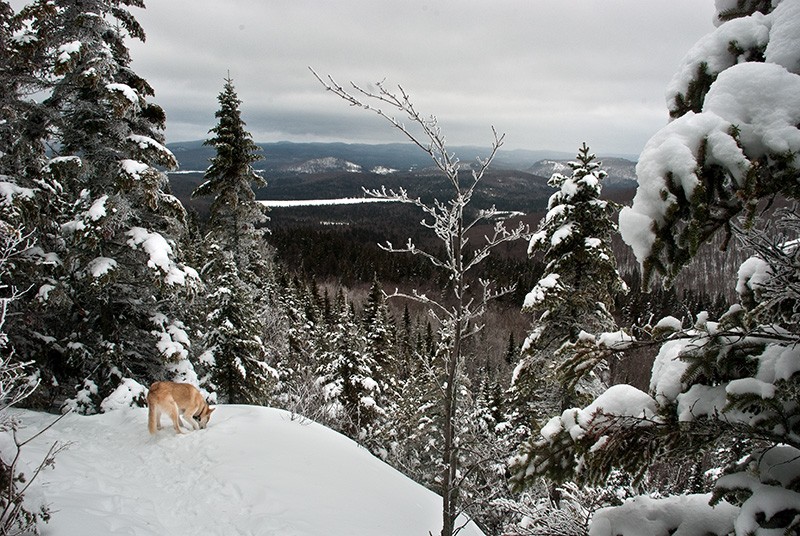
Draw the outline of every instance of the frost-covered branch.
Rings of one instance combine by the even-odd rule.
[[[464,340],[480,331],[481,325],[472,321],[484,315],[487,301],[494,296],[488,282],[481,282],[482,294],[471,289],[468,272],[486,258],[495,246],[524,236],[523,226],[508,232],[498,223],[492,237],[487,237],[484,245],[476,249],[469,261],[465,261],[466,248],[469,241],[467,233],[479,223],[494,215],[495,208],[478,212],[477,220],[467,221],[466,214],[474,192],[503,143],[504,137],[492,128],[493,139],[489,157],[479,160],[476,168],[472,170],[471,181],[462,182],[459,176],[460,160],[447,150],[446,141],[435,116],[423,117],[412,103],[409,95],[401,85],[394,91],[388,89],[382,81],[372,91],[352,83],[350,89],[346,89],[329,76],[324,80],[312,68],[312,73],[325,88],[351,105],[371,112],[382,118],[428,155],[452,187],[450,199],[445,202],[435,199],[431,204],[408,196],[407,192],[382,189],[365,190],[366,195],[416,205],[425,216],[420,225],[431,231],[443,245],[443,254],[434,254],[418,249],[410,239],[404,247],[396,247],[389,243],[382,247],[386,251],[421,255],[434,266],[443,270],[448,277],[452,300],[435,300],[415,290],[410,294],[397,291],[386,296],[410,299],[427,306],[430,314],[440,325],[443,333],[441,395],[442,424],[441,471],[440,477],[443,519],[442,536],[452,536],[460,530],[455,521],[463,507],[461,495],[462,481],[457,477],[461,472],[459,450],[459,425],[457,418],[462,402],[460,371],[464,357]],[[394,113],[401,114],[410,122],[411,127],[395,118]],[[498,293],[506,293],[509,289],[501,289]]]

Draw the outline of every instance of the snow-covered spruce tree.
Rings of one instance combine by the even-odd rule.
[[[426,305],[439,326],[447,345],[442,355],[441,396],[439,400],[442,418],[440,492],[443,498],[441,535],[451,536],[457,531],[456,518],[463,510],[461,473],[469,469],[462,467],[464,453],[459,443],[460,431],[457,418],[462,401],[464,345],[466,339],[480,330],[481,324],[477,323],[483,314],[488,301],[510,289],[492,290],[490,281],[471,281],[469,275],[497,246],[523,237],[527,230],[522,224],[509,231],[502,222],[495,223],[493,234],[471,251],[467,247],[469,233],[477,224],[493,220],[495,209],[471,210],[472,196],[502,143],[503,137],[494,132],[494,140],[489,158],[478,162],[469,179],[463,180],[460,174],[461,163],[448,149],[435,117],[422,118],[401,86],[395,94],[379,82],[375,93],[354,85],[352,94],[330,78],[326,81],[316,76],[327,89],[352,105],[375,113],[429,155],[452,189],[452,198],[445,203],[437,200],[429,204],[410,196],[403,190],[396,192],[383,189],[368,192],[371,196],[416,205],[427,217],[421,224],[432,231],[441,243],[442,253],[438,255],[419,248],[409,241],[405,247],[397,248],[387,243],[386,250],[421,255],[446,274],[450,283],[449,298],[434,299],[416,292],[406,296],[395,292],[394,296],[410,298]],[[391,115],[399,112],[411,122],[408,128]],[[382,111],[383,105],[392,112]]]
[[[362,314],[362,324],[366,339],[365,352],[376,365],[375,377],[385,391],[398,374],[398,358],[396,354],[396,330],[389,312],[385,294],[380,283],[376,279],[372,282]]]
[[[13,177],[19,186],[26,186],[23,176],[34,173],[38,176],[44,160],[44,139],[46,135],[46,121],[40,104],[27,97],[42,89],[46,83],[38,77],[41,73],[40,56],[41,49],[35,41],[29,38],[30,32],[23,32],[24,22],[22,16],[15,13],[7,2],[0,2],[0,174]]]
[[[328,327],[326,351],[320,354],[320,363],[317,373],[317,383],[321,387],[328,409],[329,418],[344,434],[369,444],[377,420],[386,413],[380,405],[381,387],[375,378],[377,365],[372,356],[365,351],[366,339],[362,330],[353,313],[351,306],[340,288],[335,305],[335,322]]]
[[[164,110],[146,100],[154,90],[130,68],[131,61],[125,41],[129,37],[144,39],[144,33],[127,6],[143,7],[139,1],[107,0],[59,0],[35,2],[26,13],[31,38],[46,53],[47,95],[42,104],[50,120],[50,142],[56,154],[43,169],[41,185],[57,185],[60,196],[69,202],[68,210],[57,213],[50,227],[60,230],[53,250],[47,252],[46,261],[55,268],[51,276],[37,280],[33,291],[44,305],[46,318],[29,339],[39,341],[38,352],[32,351],[44,370],[67,389],[78,382],[79,393],[70,404],[86,411],[98,411],[100,402],[129,377],[140,383],[171,375],[164,368],[179,366],[184,370],[188,341],[177,317],[183,308],[185,291],[197,280],[195,271],[181,264],[177,243],[185,225],[185,213],[178,199],[168,193],[167,177],[159,168],[176,166],[175,158],[163,145]]]
[[[529,242],[528,253],[531,257],[542,250],[545,267],[544,275],[526,296],[522,311],[535,314],[532,329],[522,346],[522,357],[514,372],[511,391],[518,414],[514,420],[524,426],[599,394],[606,385],[603,363],[576,363],[582,373],[580,379],[562,366],[574,359],[574,345],[591,334],[612,331],[616,325],[610,312],[616,295],[627,287],[619,275],[611,246],[611,235],[617,229],[612,219],[614,204],[600,198],[605,171],[584,143],[574,162],[570,162],[571,176],[555,173],[549,180],[550,186],[559,190],[549,198],[547,213]],[[568,378],[559,377],[559,372],[567,374]]]
[[[279,276],[277,298],[279,305],[278,309],[285,315],[285,328],[278,332],[285,336],[285,351],[277,355],[274,367],[278,374],[278,379],[275,391],[275,405],[289,411],[294,415],[324,423],[337,424],[330,420],[327,412],[328,406],[316,374],[328,344],[326,337],[329,327],[324,321],[325,315],[325,303],[321,301],[315,283],[311,283],[312,288],[300,281],[297,276],[288,281],[285,276]]]
[[[716,3],[725,20],[689,52],[669,88],[669,102],[677,117],[648,141],[637,166],[639,186],[632,205],[621,212],[620,231],[644,268],[647,279],[660,272],[670,281],[710,236],[721,230],[738,235],[756,254],[740,268],[736,284],[741,300],[715,323],[699,310],[691,327],[669,317],[656,324],[653,335],[661,343],[652,370],[649,394],[627,385],[613,385],[588,406],[568,410],[548,421],[530,450],[518,459],[520,482],[544,474],[558,479],[600,483],[617,467],[640,478],[655,460],[674,464],[700,460],[705,453],[723,446],[729,457],[706,493],[686,494],[658,499],[642,496],[594,514],[592,536],[671,533],[694,534],[797,534],[800,530],[800,404],[800,330],[800,270],[799,226],[796,207],[775,214],[768,232],[756,230],[744,236],[746,227],[760,227],[756,203],[780,195],[795,203],[800,197],[800,45],[800,4],[796,2],[738,2],[722,0]],[[615,345],[597,341],[597,352],[613,350]],[[689,112],[677,108],[694,99]],[[744,226],[733,218],[743,213]]]
[[[268,350],[264,342],[264,317],[250,287],[242,279],[237,265],[232,255],[218,247],[212,246],[212,258],[202,271],[203,278],[207,281],[203,306],[208,312],[204,323],[207,330],[203,337],[204,353],[199,357],[203,367],[210,373],[209,384],[218,394],[217,400],[224,403],[265,405],[270,401],[277,373],[267,364]]]
[[[204,143],[215,148],[215,154],[205,174],[205,181],[194,190],[193,197],[213,196],[207,230],[200,245],[204,259],[201,273],[206,287],[200,307],[205,310],[203,346],[203,360],[211,372],[210,382],[219,390],[223,400],[232,403],[267,404],[273,387],[275,371],[267,365],[269,334],[265,324],[271,307],[268,289],[271,285],[270,260],[260,225],[267,220],[264,207],[256,201],[252,185],[266,185],[263,178],[254,171],[252,164],[261,158],[259,151],[241,118],[240,101],[230,78],[226,78],[224,87],[218,98],[220,109],[216,112],[217,124],[210,132],[214,135]]]
[[[213,196],[210,212],[209,227],[211,238],[224,245],[225,249],[232,252],[239,267],[251,271],[257,271],[266,254],[263,238],[266,229],[259,227],[268,220],[265,206],[257,202],[253,188],[266,186],[266,180],[253,169],[253,163],[263,158],[259,153],[260,149],[254,142],[241,117],[240,102],[231,78],[226,78],[223,90],[218,97],[220,107],[215,116],[218,120],[217,125],[209,131],[214,135],[203,143],[214,148],[216,153],[204,175],[204,182],[194,190],[191,197]]]

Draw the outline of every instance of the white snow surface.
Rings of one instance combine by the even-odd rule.
[[[258,201],[265,206],[278,208],[285,207],[316,206],[341,205],[347,205],[367,203],[390,202],[395,202],[395,199],[369,198],[337,198],[333,199],[319,199],[297,200],[262,200]]]
[[[441,498],[394,470],[346,437],[311,421],[294,419],[288,412],[263,407],[218,405],[207,429],[176,435],[164,416],[164,428],[152,437],[147,432],[147,409],[117,410],[93,416],[68,415],[23,450],[26,463],[36,463],[55,440],[70,445],[56,456],[55,468],[42,472],[28,498],[41,498],[53,508],[52,520],[42,527],[42,536],[83,536],[89,534],[123,534],[131,536],[259,535],[302,536],[398,536],[439,534]],[[25,425],[20,437],[27,437],[54,419],[52,415],[13,409]],[[459,535],[482,536],[482,532],[470,522]]]
[[[31,199],[35,196],[35,192],[33,189],[20,187],[14,183],[3,180],[0,180],[0,205],[4,205],[9,206],[13,205],[14,199],[17,197],[21,197],[27,199]],[[0,175],[0,179],[8,178],[8,177]]]
[[[645,496],[639,496],[626,500],[622,506],[601,509],[596,512],[589,532],[590,536],[693,536],[703,534],[726,534],[732,531],[735,518],[738,512],[737,508],[724,502],[713,507],[709,506],[710,494],[702,495],[684,495],[660,499],[656,499]]]

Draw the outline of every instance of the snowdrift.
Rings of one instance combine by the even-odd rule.
[[[164,428],[152,437],[147,432],[147,409],[120,410],[93,416],[68,415],[24,449],[26,462],[38,462],[55,440],[70,445],[57,456],[55,467],[42,473],[30,498],[47,502],[53,511],[52,520],[41,528],[44,536],[83,536],[87,534],[144,535],[169,535],[392,536],[439,534],[441,499],[376,458],[349,439],[318,424],[279,410],[259,407],[218,405],[207,429],[176,436],[164,417]],[[25,439],[52,421],[55,416],[27,411],[13,411],[24,423],[20,436]],[[472,522],[460,534],[464,536],[484,535]]]

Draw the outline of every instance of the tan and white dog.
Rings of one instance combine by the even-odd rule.
[[[154,382],[150,387],[147,397],[147,403],[149,408],[148,425],[150,435],[161,429],[161,416],[163,411],[169,415],[173,423],[176,433],[181,434],[180,423],[180,415],[183,415],[184,419],[194,430],[206,428],[207,424],[214,409],[209,406],[197,388],[190,384],[170,382]],[[196,421],[194,417],[198,417],[199,423]]]

